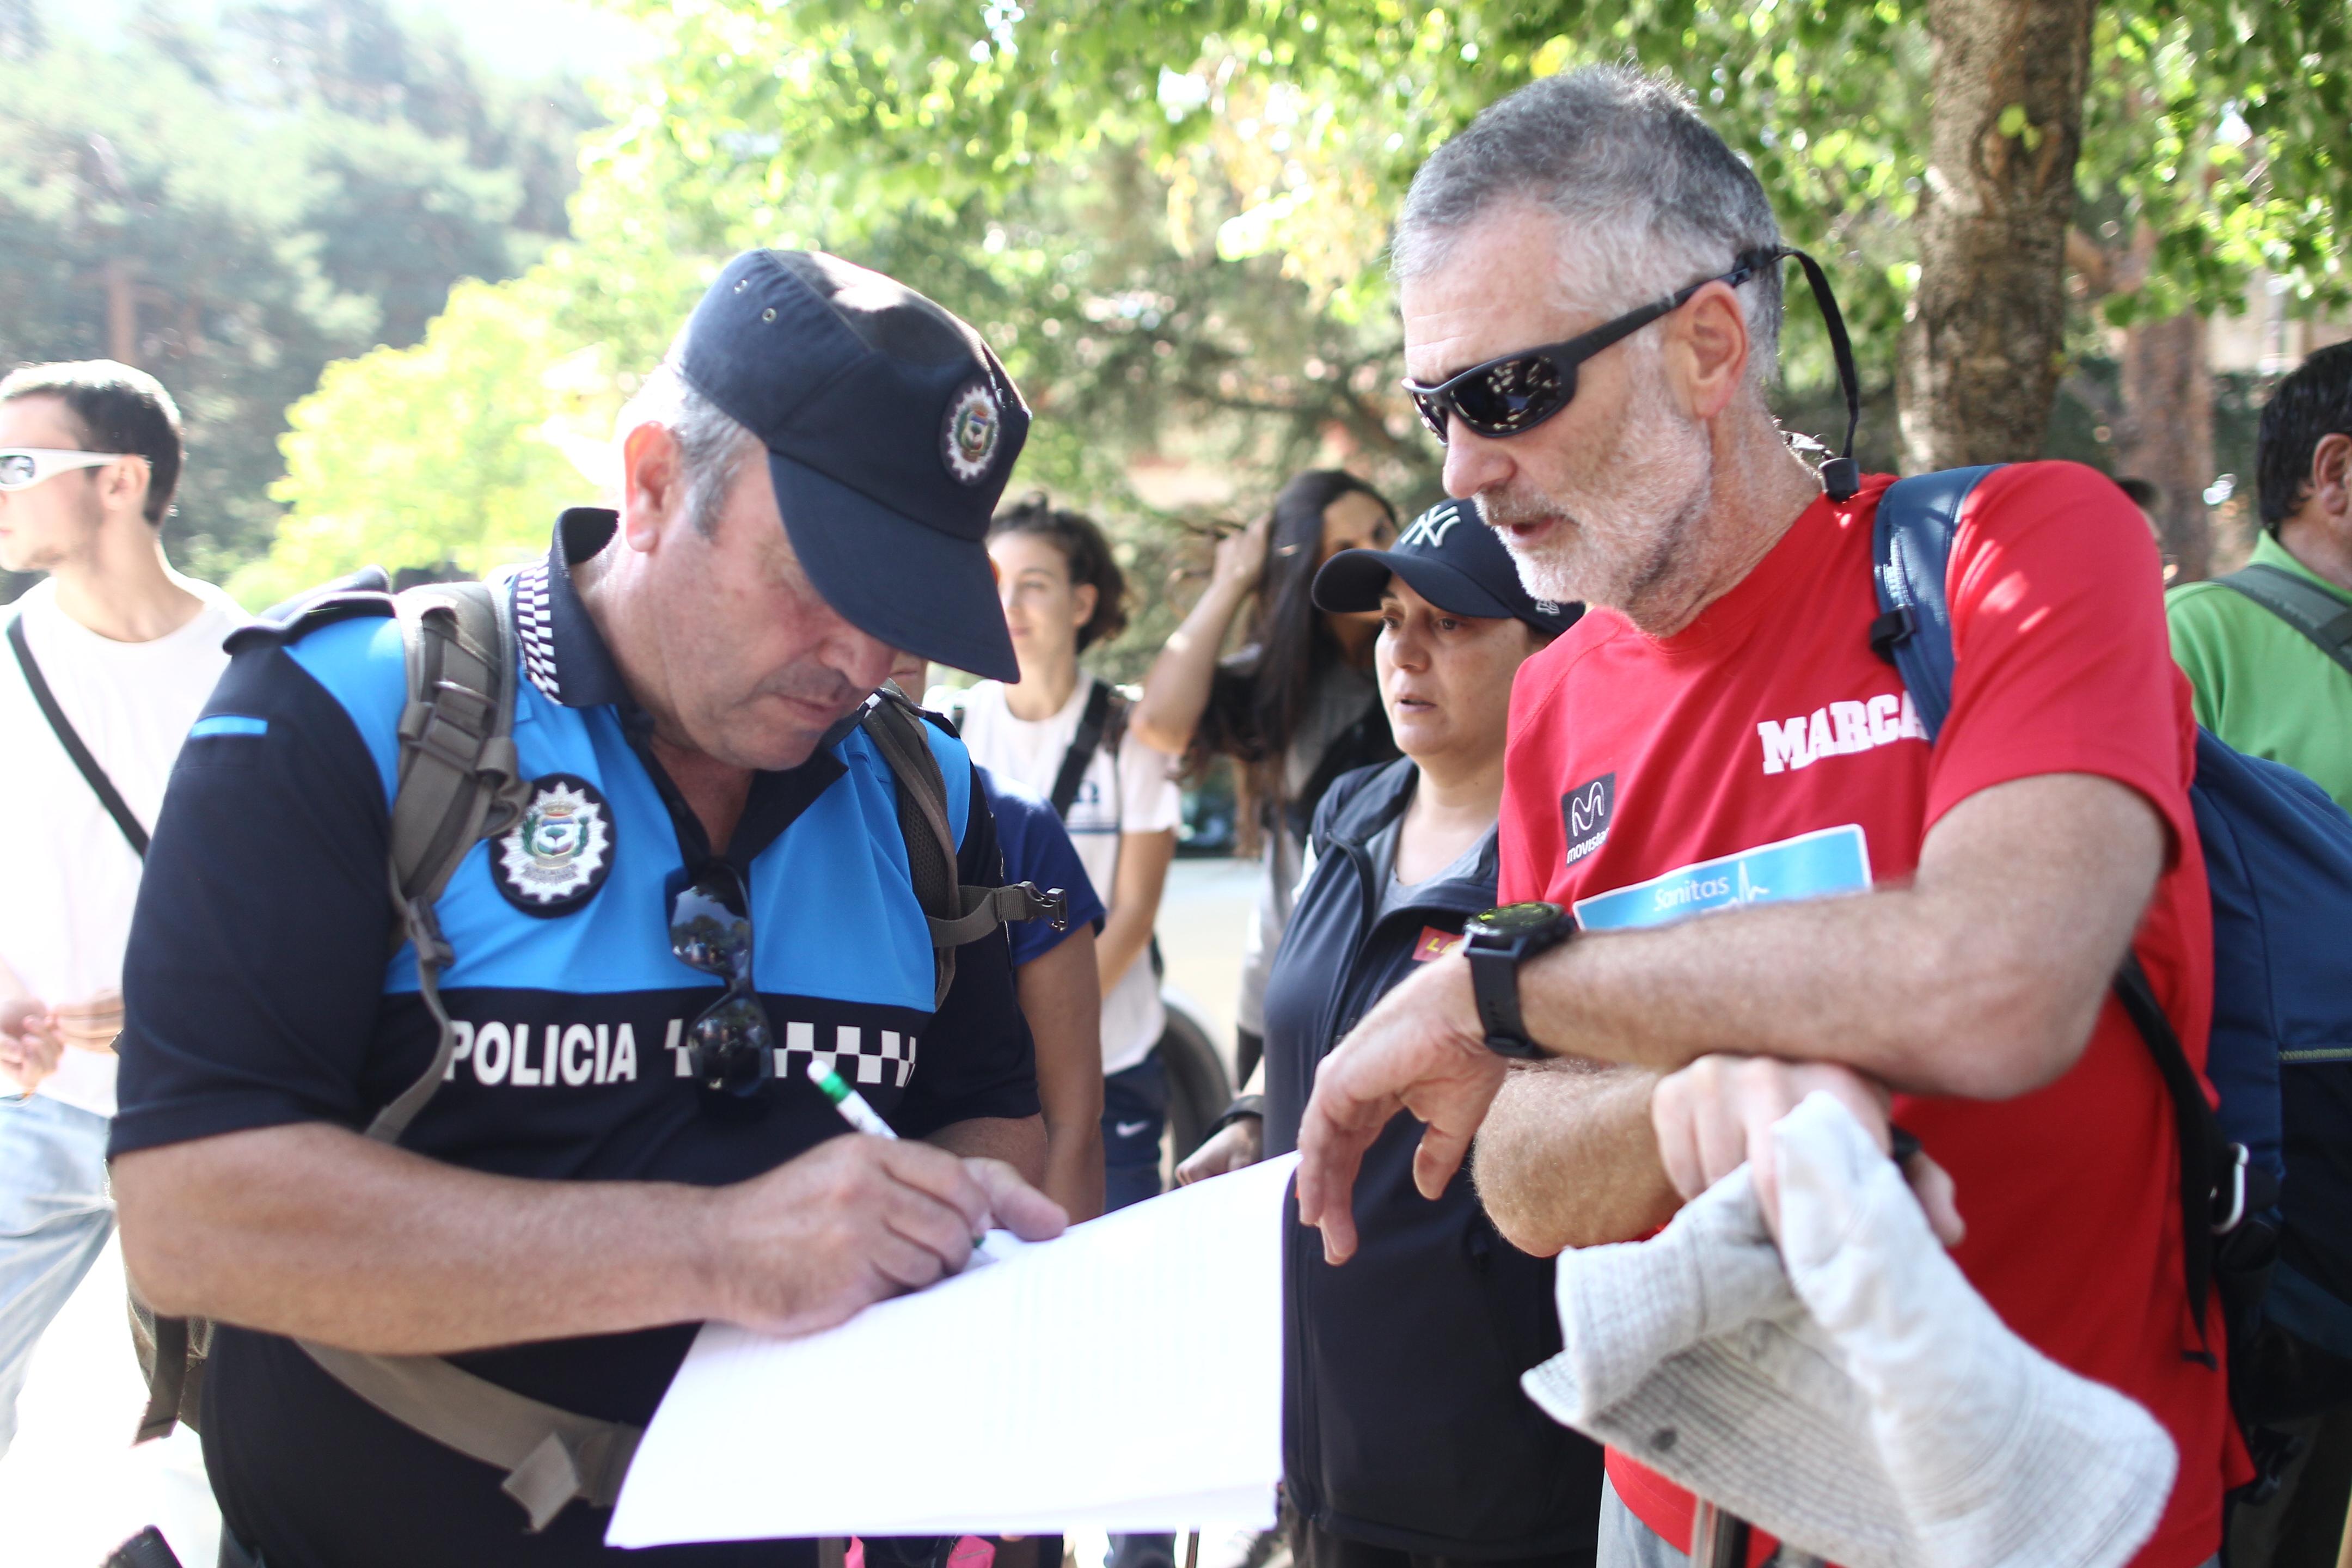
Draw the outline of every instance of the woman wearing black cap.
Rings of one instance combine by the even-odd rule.
[[[1356,1191],[1361,1248],[1343,1268],[1325,1264],[1316,1235],[1294,1223],[1286,1229],[1286,1489],[1297,1520],[1294,1552],[1301,1568],[1427,1568],[1432,1562],[1592,1563],[1601,1481],[1601,1450],[1543,1416],[1519,1390],[1517,1376],[1559,1348],[1551,1261],[1520,1254],[1495,1232],[1464,1173],[1433,1204],[1415,1191],[1411,1168],[1420,1126],[1402,1114],[1368,1152]],[[1509,690],[1518,665],[1573,622],[1580,611],[1530,599],[1503,546],[1465,503],[1448,502],[1418,518],[1390,551],[1350,550],[1331,559],[1314,579],[1315,604],[1330,612],[1379,611],[1375,659],[1381,700],[1402,759],[1337,779],[1318,808],[1291,915],[1266,985],[1263,1094],[1245,1094],[1179,1174],[1189,1183],[1292,1149],[1317,1064],[1388,989],[1459,942],[1464,921],[1493,905]]]

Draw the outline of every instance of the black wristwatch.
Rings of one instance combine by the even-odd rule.
[[[1465,922],[1465,952],[1471,972],[1475,1004],[1487,1048],[1502,1056],[1527,1059],[1540,1058],[1548,1054],[1526,1036],[1519,1003],[1518,969],[1521,963],[1568,940],[1576,931],[1572,918],[1559,906],[1545,901],[1523,901],[1490,910]]]

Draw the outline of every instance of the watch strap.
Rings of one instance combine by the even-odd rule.
[[[1520,952],[1515,948],[1488,947],[1471,944],[1465,952],[1472,971],[1474,997],[1483,1034],[1491,1040],[1496,1037],[1515,1038],[1524,1037],[1523,1021],[1517,1003],[1517,970]]]
[[[1549,1054],[1527,1034],[1520,1004],[1519,968],[1524,962],[1566,942],[1577,929],[1566,911],[1556,909],[1550,924],[1507,934],[1474,931],[1464,950],[1472,973],[1473,995],[1485,1044],[1495,1053],[1520,1059],[1538,1059]]]

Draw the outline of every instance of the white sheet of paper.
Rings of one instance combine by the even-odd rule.
[[[1051,1533],[1077,1527],[1125,1531],[1271,1527],[1280,1471],[1282,1203],[1295,1155],[1185,1188],[1087,1224],[1047,1244],[992,1246],[998,1260],[913,1295],[877,1304],[838,1328],[800,1340],[778,1341],[728,1325],[706,1325],[663,1400],[635,1458],[606,1538],[616,1548],[721,1540],[853,1535]]]

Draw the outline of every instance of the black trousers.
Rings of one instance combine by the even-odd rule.
[[[1337,1534],[1303,1519],[1292,1522],[1292,1542],[1295,1568],[1592,1568],[1595,1554],[1591,1547],[1526,1558],[1476,1561],[1416,1552],[1373,1545]]]

